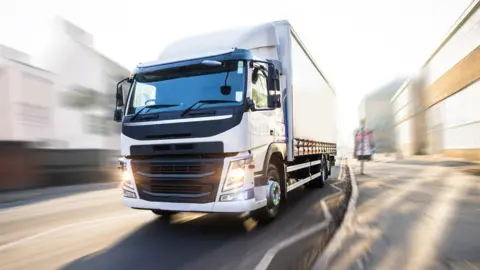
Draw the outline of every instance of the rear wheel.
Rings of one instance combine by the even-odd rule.
[[[279,213],[281,209],[281,203],[283,199],[282,193],[282,189],[280,185],[281,180],[278,168],[274,164],[270,164],[268,168],[268,172],[267,174],[268,178],[267,195],[267,206],[257,210],[253,211],[251,214],[253,218],[261,222],[268,222],[274,219]]]
[[[328,171],[328,176],[331,176],[332,169],[333,165],[333,161],[332,161],[330,156],[329,155],[327,161],[328,167],[327,165]]]

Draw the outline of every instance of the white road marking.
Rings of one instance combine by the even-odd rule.
[[[312,227],[281,242],[273,247],[274,248],[269,249],[260,262],[256,267],[255,270],[262,270],[267,269],[276,254],[277,253],[284,248],[298,241],[327,227],[331,220],[325,220],[319,224]]]
[[[334,188],[339,192],[343,192],[342,189],[341,189],[334,184],[333,184],[330,186]],[[337,193],[333,195],[339,194]]]
[[[471,268],[472,266],[472,269],[476,270],[480,270],[480,269],[468,261],[466,259],[465,261]]]
[[[85,221],[77,223],[65,225],[55,228],[39,233],[19,239],[2,245],[0,247],[0,252],[5,250],[32,240],[33,240],[64,230],[78,226],[85,226],[103,222],[105,221],[123,218],[136,215],[146,214],[142,212],[138,212],[136,213],[132,213],[114,216],[102,218],[93,220]]]
[[[364,269],[362,261],[359,259],[357,259],[356,262],[359,269],[363,270]]]
[[[326,219],[322,222],[310,228],[292,236],[275,245],[266,252],[262,259],[255,268],[255,270],[263,270],[267,269],[273,259],[278,252],[286,247],[287,247],[302,239],[307,237],[320,231],[324,229],[329,225],[332,220],[332,216],[325,202],[327,200],[333,196],[343,192],[342,190],[333,184],[330,185],[340,191],[330,195],[321,200],[320,203]],[[344,167],[344,159],[343,159],[340,167]],[[342,173],[343,169],[339,172]]]

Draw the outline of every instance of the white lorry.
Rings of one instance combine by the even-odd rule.
[[[122,123],[120,168],[123,172],[123,189],[124,203],[131,208],[149,210],[164,216],[179,212],[211,212],[230,213],[250,212],[253,217],[262,221],[271,220],[280,212],[289,192],[301,186],[323,187],[335,162],[336,146],[336,94],[287,20],[277,21],[242,29],[238,29],[191,38],[177,42],[167,47],[155,62],[139,64],[131,76],[117,84],[117,108],[114,114],[114,120]],[[125,96],[121,87],[130,84]]]

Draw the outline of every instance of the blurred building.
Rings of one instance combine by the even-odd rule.
[[[69,22],[57,18],[49,31],[45,31],[45,39],[38,43],[38,54],[30,56],[5,46],[0,46],[0,85],[2,96],[0,102],[0,190],[56,184],[68,184],[86,180],[97,181],[106,176],[104,172],[112,158],[118,155],[120,143],[120,125],[112,120],[114,107],[116,82],[129,75],[129,71],[101,54],[94,49],[92,36]],[[12,161],[14,155],[19,157]]]
[[[375,91],[365,96],[362,100],[359,107],[359,117],[365,121],[364,125],[367,130],[373,130],[374,142],[376,146],[376,151],[379,153],[390,153],[395,151],[395,135],[393,111],[390,100],[398,89],[406,79],[400,78],[394,80]]]
[[[101,149],[118,150],[120,145],[119,133],[120,125],[112,120],[115,101],[115,90],[117,82],[128,75],[129,71],[101,54],[93,48],[93,37],[88,33],[67,21],[60,19],[55,19],[49,31],[45,33],[46,39],[38,45],[38,54],[33,57],[34,64],[50,71],[57,75],[59,85],[57,95],[58,101],[55,107],[55,125],[60,128],[55,131],[55,141],[61,144],[63,148],[76,149]]]
[[[474,0],[454,25],[443,42],[429,58],[421,69],[400,88],[392,99],[395,115],[395,121],[398,151],[403,155],[426,154],[440,154],[448,157],[461,158],[471,160],[480,160],[480,96],[480,0]]]

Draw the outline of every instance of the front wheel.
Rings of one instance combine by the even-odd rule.
[[[275,165],[271,164],[270,163],[267,176],[269,180],[268,179],[267,194],[267,206],[252,212],[252,217],[258,221],[266,223],[274,219],[279,213],[281,209],[282,193],[280,183],[280,175],[278,169]]]

